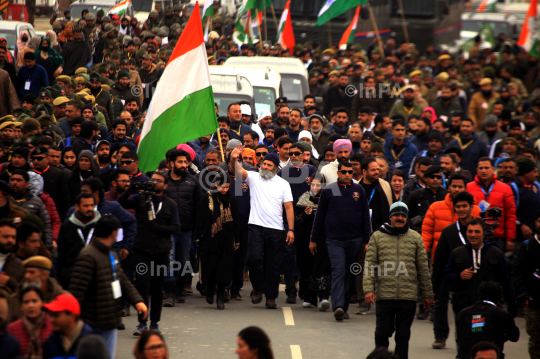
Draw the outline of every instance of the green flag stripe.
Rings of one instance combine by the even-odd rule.
[[[213,133],[217,131],[218,126],[214,104],[213,89],[209,87],[193,93],[161,114],[152,124],[151,131],[141,140],[138,152],[140,159],[139,167],[144,172],[155,170],[165,155],[168,150],[178,145]],[[197,114],[194,119],[193,110],[197,108]]]
[[[336,0],[327,10],[318,17],[317,21],[316,26],[319,26],[338,16],[355,7],[359,5],[362,5],[368,2],[368,0]]]

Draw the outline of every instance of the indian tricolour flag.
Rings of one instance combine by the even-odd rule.
[[[293,31],[290,10],[290,0],[286,4],[282,14],[278,28],[277,43],[286,48],[290,51],[291,55],[293,55],[295,44],[294,32]]]
[[[317,21],[316,26],[319,26],[355,7],[361,5],[366,4],[369,0],[326,0],[325,4],[324,4],[319,13]]]
[[[110,9],[108,15],[116,14],[120,16],[121,16],[125,14],[128,7],[131,3],[131,0],[124,0]]]
[[[214,104],[214,98],[212,89],[199,8],[197,3],[160,79],[152,99],[142,131],[140,143],[138,151],[141,170],[145,172],[156,169],[168,150],[178,145],[216,132],[218,126]]]
[[[487,9],[490,11],[494,11],[497,0],[483,0],[481,4],[479,6],[477,10],[477,12],[483,12]]]
[[[343,35],[339,44],[340,48],[343,45],[349,44],[354,42],[355,34],[357,26],[359,20],[360,10],[361,6],[357,6],[356,10],[355,15],[352,20],[351,23]]]
[[[540,20],[538,16],[537,4],[537,0],[531,0],[529,9],[526,16],[517,45],[523,48],[530,54],[540,59],[539,40]]]

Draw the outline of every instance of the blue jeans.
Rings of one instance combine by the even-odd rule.
[[[183,289],[186,279],[191,277],[187,272],[191,272],[190,254],[191,250],[191,244],[193,235],[193,231],[186,231],[172,236],[172,246],[170,254],[170,262],[169,273],[165,280],[176,280],[177,285],[177,289]],[[175,270],[173,274],[173,269]],[[180,268],[178,265],[179,262]]]
[[[115,359],[116,348],[117,340],[117,329],[112,329],[110,330],[106,330],[102,331],[102,337],[103,337],[105,341],[107,346],[107,350],[109,354],[110,359]]]
[[[350,266],[358,260],[359,251],[363,248],[363,243],[361,239],[357,239],[353,240],[327,240],[328,253],[332,269],[332,281],[331,285],[332,307],[334,312],[337,308],[341,308],[345,311],[348,311],[349,303],[351,297],[350,292],[350,284],[352,276]]]

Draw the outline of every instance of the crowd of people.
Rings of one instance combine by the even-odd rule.
[[[343,50],[309,42],[288,50],[270,42],[238,46],[231,37],[235,22],[215,4],[207,50],[209,65],[219,65],[232,56],[297,57],[309,73],[309,91],[302,108],[290,108],[286,96],[275,100],[275,113],[264,109],[255,114],[248,101],[216,109],[219,130],[168,150],[157,169],[144,173],[140,170],[137,149],[152,91],[135,91],[155,87],[188,19],[186,6],[161,7],[158,2],[146,21],[83,11],[81,19],[73,19],[68,9],[53,15],[45,37],[32,37],[24,30],[13,45],[0,38],[0,351],[2,358],[51,358],[82,355],[90,348],[100,348],[113,359],[122,317],[137,313],[135,358],[168,358],[159,327],[163,308],[195,300],[195,290],[222,311],[229,300],[241,300],[244,282],[252,282],[251,303],[276,309],[280,283],[285,284],[285,303],[332,312],[337,322],[367,313],[376,305],[375,347],[387,348],[394,331],[398,358],[407,359],[412,320],[433,320],[434,349],[444,349],[450,333],[448,310],[450,298],[455,321],[458,358],[475,358],[479,351],[501,356],[505,341],[518,341],[520,334],[513,317],[525,316],[531,358],[540,358],[540,184],[538,180],[540,141],[540,73],[537,59],[499,35],[495,48],[477,38],[467,57],[452,55],[429,45],[422,53],[411,44],[388,39],[381,49],[375,41],[367,50],[351,43]],[[268,337],[258,328],[240,333],[237,353],[242,358],[272,358]]]

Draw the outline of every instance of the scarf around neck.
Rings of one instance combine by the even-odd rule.
[[[385,223],[375,231],[380,231],[383,233],[395,236],[398,236],[406,234],[409,230],[409,226],[407,222],[403,228],[392,227],[389,223]]]
[[[33,323],[25,316],[22,317],[22,322],[25,329],[29,337],[29,341],[28,346],[26,350],[25,358],[30,359],[38,359],[42,358],[42,354],[41,331],[45,315],[46,314],[42,312],[36,323]]]

